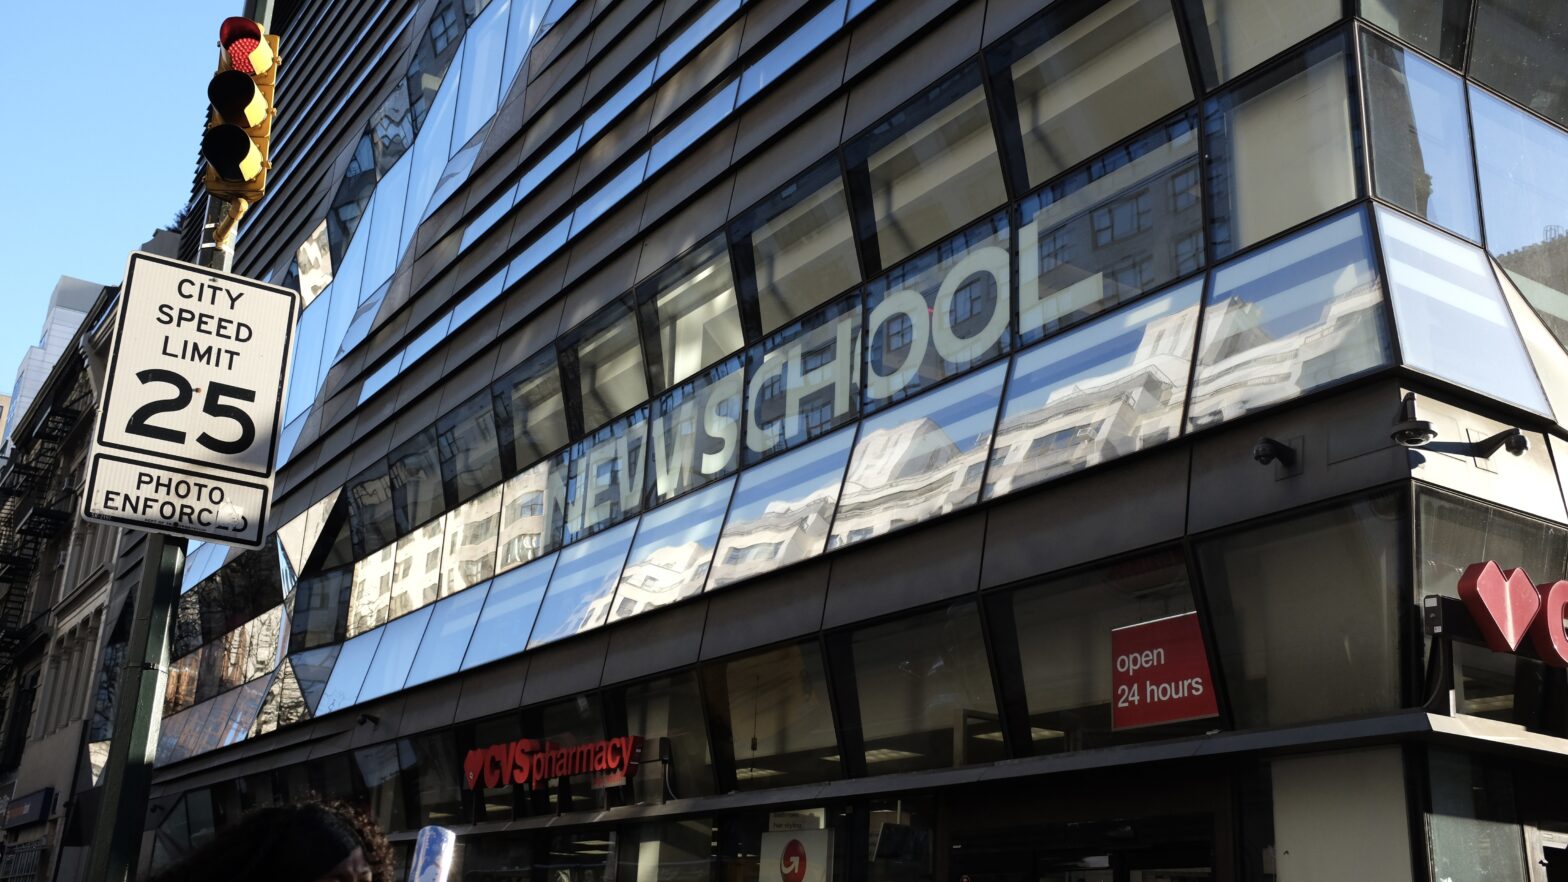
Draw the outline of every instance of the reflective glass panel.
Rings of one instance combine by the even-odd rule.
[[[327,222],[323,219],[312,233],[297,249],[298,281],[302,307],[308,307],[331,282],[333,273],[328,245]],[[300,344],[296,342],[296,352]]]
[[[637,290],[640,308],[649,326],[657,329],[648,342],[657,349],[650,353],[649,364],[656,366],[655,386],[661,389],[682,382],[703,368],[740,349],[744,342],[729,259],[722,237],[706,243],[649,279]]]
[[[401,539],[397,547],[392,593],[389,609],[389,618],[394,618],[434,602],[442,595],[442,552],[445,535],[445,518],[437,518]]]
[[[504,470],[514,474],[567,444],[568,430],[557,355],[553,347],[535,355],[497,382],[492,389],[499,442]]]
[[[570,543],[592,534],[641,510],[646,479],[648,408],[642,407],[625,417],[605,426],[572,446],[567,453],[565,542]]]
[[[320,699],[315,708],[315,715],[320,716],[355,703],[382,636],[382,630],[378,629],[353,638],[344,643]]]
[[[648,512],[641,518],[636,537],[620,579],[608,620],[612,622],[701,593],[707,576],[734,484],[732,478]]]
[[[744,389],[744,357],[736,356],[678,386],[653,403],[649,438],[652,480],[648,492],[649,503],[656,505],[733,471],[738,467],[740,447],[741,402]]]
[[[337,644],[293,655],[288,661],[297,681],[302,697],[306,704],[310,713],[314,713],[324,692],[342,650],[343,644]]]
[[[1006,755],[977,603],[972,600],[909,618],[859,630],[850,639],[867,771],[872,775],[935,768],[947,768],[1006,759]]]
[[[1216,257],[1224,256],[1345,203],[1359,196],[1358,151],[1351,106],[1350,69],[1341,37],[1315,47],[1235,90],[1210,100],[1205,107],[1212,241]]]
[[[496,571],[501,572],[514,568],[557,548],[561,544],[566,508],[566,468],[564,454],[544,460],[507,481],[502,489],[503,497]]]
[[[347,635],[352,636],[365,632],[387,621],[391,598],[396,559],[396,546],[388,546],[354,563],[347,629]]]
[[[498,271],[490,276],[486,281],[460,301],[451,311],[450,330],[455,331],[476,316],[482,310],[497,299],[503,290],[504,274]]]
[[[861,279],[845,191],[837,160],[831,158],[815,166],[753,208],[732,225],[730,235],[737,245],[737,276],[745,277],[757,295],[764,334],[771,332],[857,283]]]
[[[802,444],[854,419],[859,414],[860,394],[859,384],[861,331],[860,295],[855,294],[828,306],[770,336],[748,351],[746,406],[746,462],[754,462],[767,455]]]
[[[824,550],[854,435],[854,430],[845,430],[741,473],[716,553],[707,588],[711,590],[815,556]]]
[[[443,557],[444,578],[442,582],[442,594],[451,594],[491,578],[495,570],[503,493],[502,486],[497,486],[447,514],[445,518],[445,549]]]
[[[1170,440],[1178,436],[1197,329],[1202,280],[1197,279],[1046,341],[1015,356],[1008,392],[992,451],[985,492],[988,499]]]
[[[494,113],[499,99],[510,8],[510,2],[491,2],[472,24],[465,38],[460,87],[455,117],[452,141],[458,144],[466,143]]]
[[[1480,224],[1462,78],[1412,53],[1399,48],[1369,33],[1363,33],[1364,72],[1376,194],[1435,224],[1479,242]]]
[[[1472,88],[1470,94],[1487,246],[1560,342],[1568,340],[1568,176],[1561,173],[1568,164],[1568,134],[1515,108],[1481,90]]]
[[[648,169],[649,173],[662,167],[685,151],[700,138],[729,116],[735,106],[738,81],[732,80],[696,107],[681,121],[663,133],[653,145],[649,153]]]
[[[1194,29],[1206,29],[1210,55],[1200,57],[1199,62],[1206,84],[1212,87],[1230,79],[1326,27],[1342,15],[1341,0],[1181,0],[1193,21]]]
[[[1042,16],[992,53],[996,62],[1008,65],[1029,186],[1036,186],[1191,101],[1194,96],[1171,5],[1167,0],[1115,0],[1088,11],[1085,4],[1069,4]]]
[[[297,585],[291,621],[292,629],[290,651],[295,652],[340,641],[345,638],[352,584],[352,569],[342,568],[300,580]]]
[[[549,5],[548,0],[511,0],[511,7],[501,89],[503,100],[510,91],[513,80],[522,70],[528,48],[543,26],[545,13]]]
[[[1006,372],[1006,364],[998,364],[974,375],[944,385],[911,401],[864,419],[849,466],[828,546],[834,548],[876,536],[971,505],[979,499],[984,469]]]
[[[581,131],[580,144],[585,144],[600,132],[631,105],[633,101],[647,92],[653,82],[655,71],[655,65],[649,64],[635,74],[590,115],[585,121]]]
[[[1476,79],[1523,105],[1562,124],[1568,124],[1568,9],[1557,3],[1540,3],[1529,0],[1480,0],[1476,14],[1475,33],[1469,72]]]
[[[356,305],[364,300],[391,276],[401,254],[403,214],[413,156],[404,156],[378,184],[369,223],[359,234],[369,237],[359,296]]]
[[[497,198],[465,226],[459,245],[459,252],[467,251],[470,245],[491,229],[502,217],[506,216],[516,202],[518,194],[518,187],[514,186]],[[504,273],[497,273],[497,283],[504,282]]]
[[[1026,343],[1161,286],[1205,265],[1201,177],[1195,117],[1185,114],[1105,153],[1039,192],[1022,200],[1019,240],[1019,333]]]
[[[715,0],[690,24],[666,42],[659,55],[656,77],[660,77],[672,70],[721,24],[741,8],[741,0]]]
[[[777,649],[721,663],[724,704],[717,710],[729,723],[738,789],[749,790],[831,780],[842,776],[826,674],[818,645],[813,642]]]
[[[643,762],[631,782],[637,802],[662,803],[668,794],[677,794],[682,798],[712,794],[714,790],[712,762],[703,703],[696,676],[688,671],[632,685],[625,689],[625,731],[616,731],[613,713],[608,733],[611,737],[621,734],[640,735],[648,742],[659,743],[657,739],[668,738],[671,752],[670,763]]]
[[[541,234],[511,261],[506,270],[506,286],[510,287],[518,282],[539,265],[560,250],[566,242],[574,216],[568,215],[555,226]]]
[[[394,517],[398,533],[402,535],[438,516],[447,506],[442,483],[436,434],[433,427],[421,432],[392,451],[388,458]]]
[[[741,77],[738,102],[743,103],[771,84],[805,58],[816,48],[838,32],[845,20],[845,0],[834,0],[779,43],[763,56],[748,66]]]
[[[348,502],[351,539],[355,558],[362,557],[391,543],[397,535],[392,514],[392,494],[386,464],[378,462],[350,480],[348,487]]]
[[[502,473],[494,410],[490,394],[483,391],[440,418],[436,427],[443,481],[446,485],[447,497],[461,504],[500,482]]]
[[[1479,249],[1389,210],[1378,208],[1377,216],[1402,357],[1406,364],[1486,394],[1543,413],[1551,412],[1486,255]]]
[[[459,69],[452,69],[443,82],[439,70],[421,74],[413,69],[419,66],[421,56],[417,56],[410,70],[409,80],[412,89],[427,89],[434,100],[423,98],[431,112],[424,120],[414,147],[404,221],[405,227],[416,226],[423,219],[448,160],[460,81]],[[420,114],[420,99],[416,98],[413,109]],[[416,77],[425,85],[420,87],[414,85]]]
[[[383,635],[363,682],[357,701],[363,702],[401,690],[431,615],[431,609],[427,607],[390,622],[383,630]]]
[[[894,265],[1007,200],[978,66],[971,66],[935,86],[846,147],[849,165],[863,165],[869,180],[870,219],[875,223],[870,238],[875,243],[882,267]]]
[[[1021,589],[1000,599],[1011,609],[1024,684],[1033,752],[1037,755],[1108,746],[1189,733],[1198,734],[1217,725],[1213,719],[1116,731],[1112,724],[1112,631],[1191,612],[1195,609],[1187,571],[1179,552],[1163,552],[1152,555],[1127,559]],[[1207,689],[1217,688],[1210,679]]]
[[[1264,248],[1214,272],[1204,314],[1188,420],[1189,428],[1199,428],[1223,421],[1387,363],[1391,355],[1382,305],[1382,295],[1371,252],[1365,213],[1357,210]]]
[[[462,664],[463,670],[524,651],[555,563],[553,555],[501,574],[492,581],[483,609],[480,614]]]
[[[488,583],[482,583],[443,599],[434,606],[429,623],[408,672],[406,686],[410,687],[454,673],[459,669],[487,596],[489,587]]]
[[[331,305],[329,288],[326,297],[318,298],[317,302],[302,312],[296,326],[297,332],[284,415],[285,421],[292,421],[305,414],[314,400],[320,387],[320,366],[322,349],[325,344],[325,325]]]
[[[1463,66],[1469,27],[1470,0],[1360,0],[1360,15],[1407,43],[1415,46],[1456,69]]]
[[[364,797],[365,811],[382,830],[400,830],[407,826],[408,807],[406,798],[408,789],[403,777],[400,753],[404,759],[413,759],[411,746],[406,739],[386,742],[352,752],[354,766],[366,790]]]
[[[567,546],[558,554],[554,572],[528,644],[530,649],[565,637],[601,626],[606,620],[637,525],[632,521],[583,541]]]
[[[1006,352],[1010,343],[1010,240],[1005,213],[976,225],[868,285],[865,293],[867,353],[864,397],[868,410],[911,395],[945,378],[957,375]]]
[[[574,360],[582,406],[583,426],[589,432],[647,399],[648,393],[641,348],[635,314],[628,304],[617,302],[591,319],[573,334],[577,341],[569,356]]]
[[[576,235],[616,205],[641,183],[647,171],[649,154],[645,153],[639,156],[596,191],[583,198],[573,215],[568,237]]]

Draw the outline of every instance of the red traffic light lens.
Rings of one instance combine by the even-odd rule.
[[[250,75],[264,74],[271,65],[270,49],[257,58],[256,50],[263,45],[261,26],[257,22],[241,17],[231,17],[224,20],[220,28],[220,43],[228,57],[231,68]]]
[[[232,68],[247,74],[253,74],[257,73],[251,60],[251,54],[259,44],[259,40],[252,38],[245,37],[236,40],[227,46],[227,50]]]

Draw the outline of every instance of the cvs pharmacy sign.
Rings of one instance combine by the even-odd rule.
[[[1527,634],[1541,660],[1552,666],[1568,668],[1568,636],[1564,622],[1568,607],[1568,579],[1535,585],[1523,568],[1501,569],[1495,561],[1471,564],[1461,575],[1458,585],[1459,596],[1477,625],[1488,647],[1497,652],[1511,652],[1517,649]]]

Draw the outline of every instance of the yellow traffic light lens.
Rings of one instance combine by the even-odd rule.
[[[230,70],[217,73],[209,84],[208,93],[212,106],[224,122],[247,128],[257,126],[266,119],[268,108],[267,100],[250,76],[236,70]]]
[[[201,152],[221,179],[233,182],[246,182],[256,179],[262,172],[263,158],[255,143],[244,129],[230,124],[218,124],[207,129],[203,136]]]

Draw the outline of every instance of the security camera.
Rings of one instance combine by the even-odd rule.
[[[1255,443],[1252,454],[1255,461],[1262,465],[1270,465],[1277,460],[1288,469],[1294,464],[1295,452],[1289,445],[1269,437],[1265,437],[1260,439]]]
[[[1504,440],[1504,449],[1511,454],[1518,457],[1528,451],[1530,446],[1528,436],[1518,432],[1518,434],[1511,434]]]
[[[1403,447],[1410,448],[1419,448],[1425,446],[1435,439],[1438,433],[1430,421],[1418,419],[1406,419],[1393,425],[1390,436],[1393,442]]]

